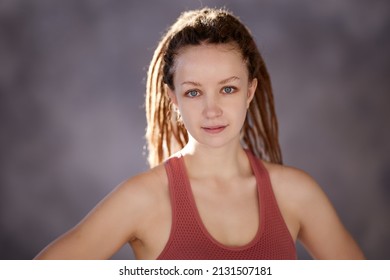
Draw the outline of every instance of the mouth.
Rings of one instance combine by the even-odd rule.
[[[215,126],[210,126],[202,127],[203,130],[208,133],[213,134],[217,134],[223,131],[227,126],[228,125],[219,125]]]

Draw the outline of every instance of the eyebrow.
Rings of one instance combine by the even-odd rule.
[[[222,85],[223,84],[224,84],[238,80],[240,80],[240,78],[236,76],[231,76],[233,77],[230,77],[219,82],[218,84]]]
[[[233,77],[230,77],[226,79],[219,81],[218,84],[220,85],[224,84],[238,80],[240,80],[240,78],[236,76],[231,76]],[[180,85],[184,85],[188,84],[187,85],[199,86],[202,85],[198,82],[192,81],[185,81]]]

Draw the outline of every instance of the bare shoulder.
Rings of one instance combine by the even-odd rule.
[[[302,232],[302,228],[305,212],[311,207],[310,203],[312,199],[309,197],[319,196],[321,200],[326,198],[316,181],[308,174],[302,170],[296,168],[278,164],[274,164],[269,162],[263,161],[263,163],[268,172],[275,197],[277,201],[279,209],[283,217],[293,239],[293,240],[297,240]]]
[[[141,207],[147,207],[155,204],[162,196],[166,196],[168,192],[168,181],[163,163],[149,170],[139,174],[126,180],[118,185],[113,192],[116,192],[123,196],[127,198],[129,202],[131,201],[132,203],[126,203],[127,205],[131,205],[138,208]]]
[[[290,201],[291,199],[302,200],[307,200],[314,196],[323,196],[324,194],[321,188],[317,182],[306,172],[300,169],[294,167],[276,164],[271,163],[263,161],[263,163],[267,170],[268,171],[273,188],[276,193],[282,196],[288,196]]]
[[[333,206],[325,193],[317,182],[306,172],[300,169],[294,167],[264,162],[264,164],[269,173],[272,186],[280,207],[282,211],[288,212],[288,214],[297,224],[298,230],[297,235],[301,236],[305,229],[308,220],[313,220],[312,215],[322,214],[332,212],[336,218],[336,215]]]
[[[362,252],[339,218],[334,207],[318,183],[308,173],[296,168],[263,162],[269,173],[271,182],[279,207],[293,237],[298,238],[311,254],[313,258],[326,259],[361,259],[365,257]]]
[[[164,165],[161,164],[153,168],[142,173],[136,175],[127,179],[117,187],[121,188],[134,191],[147,192],[153,190],[158,190],[161,188],[156,185],[162,185],[167,183],[167,177],[165,171]]]
[[[36,258],[41,259],[105,259],[109,258],[126,243],[139,239],[143,236],[142,234],[156,219],[153,214],[164,208],[160,205],[170,199],[160,199],[167,196],[167,180],[165,173],[164,166],[161,165],[157,167],[126,180],[120,184],[110,193],[93,209],[89,213],[84,219],[73,228],[46,247]]]

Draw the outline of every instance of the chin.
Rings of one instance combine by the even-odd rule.
[[[233,137],[223,136],[223,135],[219,137],[215,137],[214,139],[205,139],[205,137],[194,138],[194,139],[200,146],[209,147],[207,148],[217,149],[226,147],[231,146],[235,143],[240,146],[240,143],[239,136]]]

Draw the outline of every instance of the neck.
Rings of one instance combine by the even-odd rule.
[[[184,157],[188,173],[191,177],[204,178],[222,178],[226,179],[239,176],[246,176],[252,173],[250,165],[246,154],[239,142],[222,147],[215,148],[213,147],[206,147],[194,141],[190,140],[181,152]]]

